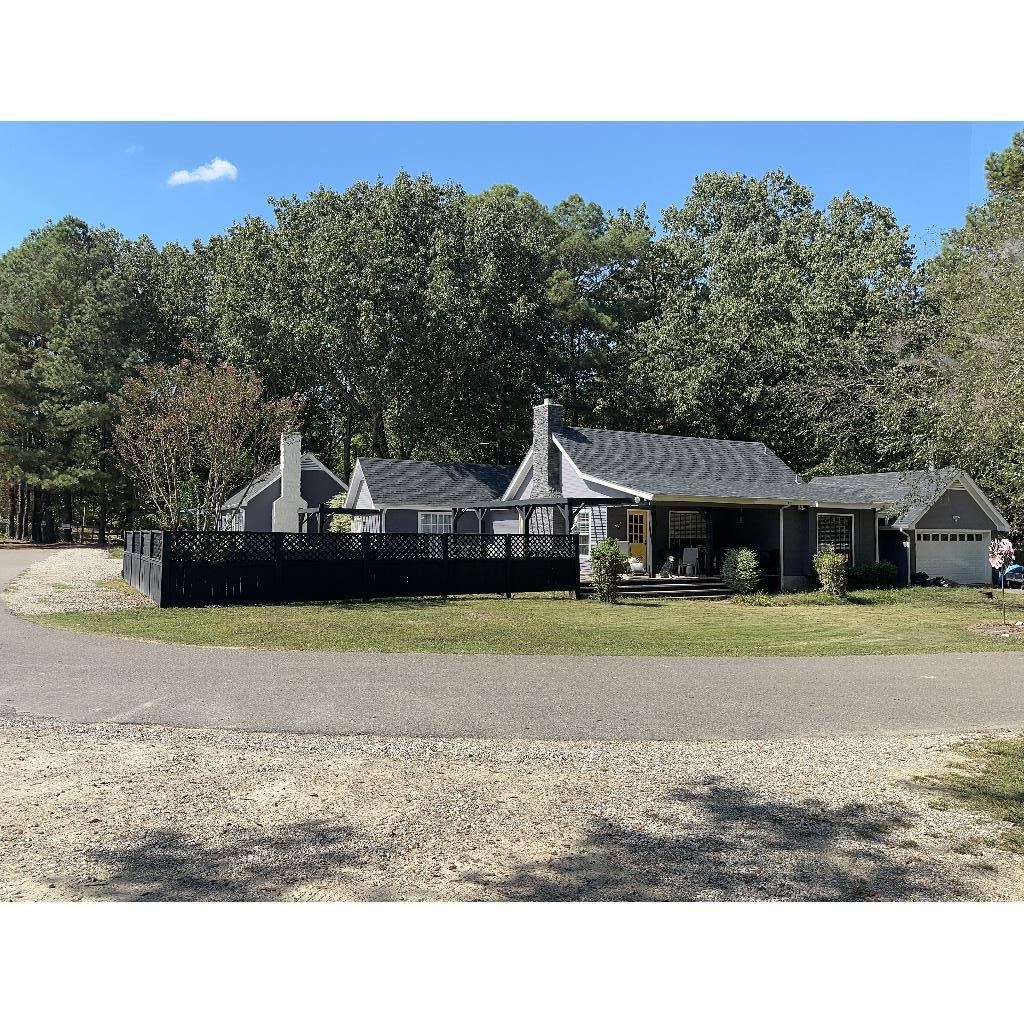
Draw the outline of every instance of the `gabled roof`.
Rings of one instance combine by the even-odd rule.
[[[255,496],[280,479],[280,466],[276,465],[238,490],[225,500],[221,508],[225,510],[244,506]],[[334,473],[317,458],[310,454],[302,454],[300,468],[301,472],[310,471],[320,471],[325,473],[335,480],[341,491],[347,491],[347,485]]]
[[[567,427],[553,435],[554,443],[566,454],[584,479],[648,496],[665,495],[731,499],[741,498],[812,503],[819,497],[807,484],[768,447],[761,443],[641,433],[603,429]]]
[[[844,500],[866,500],[887,506],[887,510],[894,518],[893,525],[898,528],[912,528],[950,487],[958,486],[965,487],[1001,530],[1010,530],[1009,524],[974,481],[966,474],[950,467],[938,470],[917,470],[849,475],[814,477],[810,484],[822,492]]]
[[[468,463],[451,463],[373,458],[359,458],[356,473],[361,473],[374,508],[400,507],[445,509],[467,502],[487,502],[500,498],[516,470],[515,466]]]

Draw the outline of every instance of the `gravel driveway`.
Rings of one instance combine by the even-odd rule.
[[[207,900],[463,900],[1004,899],[1022,896],[1022,859],[986,846],[1000,828],[960,810],[938,810],[931,789],[912,779],[941,769],[967,737],[634,743],[347,738],[171,729],[149,726],[77,725],[0,717],[0,899]]]
[[[106,550],[94,548],[67,548],[55,552],[33,563],[15,578],[2,597],[13,613],[25,615],[78,611],[111,611],[153,606],[149,599],[122,581],[122,561],[110,557]]]

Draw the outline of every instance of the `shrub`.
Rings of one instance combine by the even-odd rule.
[[[891,589],[897,586],[897,568],[893,563],[883,560],[861,566],[847,568],[847,584],[850,589]]]
[[[724,583],[739,594],[748,594],[758,589],[761,581],[760,567],[757,555],[751,548],[730,548],[723,555],[722,575]]]
[[[845,598],[847,586],[847,556],[840,553],[831,545],[827,545],[814,556],[813,561],[814,567],[820,581],[822,591],[836,598]]]
[[[591,550],[591,569],[594,587],[599,600],[608,603],[616,602],[620,576],[629,571],[630,566],[629,559],[620,549],[616,540],[608,537]]]

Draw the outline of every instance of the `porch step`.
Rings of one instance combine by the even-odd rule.
[[[620,597],[633,598],[646,598],[664,600],[726,600],[732,596],[732,591],[722,583],[721,577],[711,577],[651,578],[638,576],[622,580],[618,592]],[[594,587],[591,581],[584,579],[581,583],[581,597],[591,597],[594,593]]]

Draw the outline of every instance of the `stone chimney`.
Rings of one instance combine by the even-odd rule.
[[[280,456],[281,494],[274,502],[272,510],[272,532],[299,532],[299,509],[305,507],[301,494],[301,474],[302,442],[300,433],[286,433],[281,435]]]
[[[563,424],[563,408],[550,399],[545,399],[543,403],[533,408],[533,477],[532,496],[537,497],[561,496],[562,491],[561,468],[561,454],[552,441],[552,434],[561,431]]]

